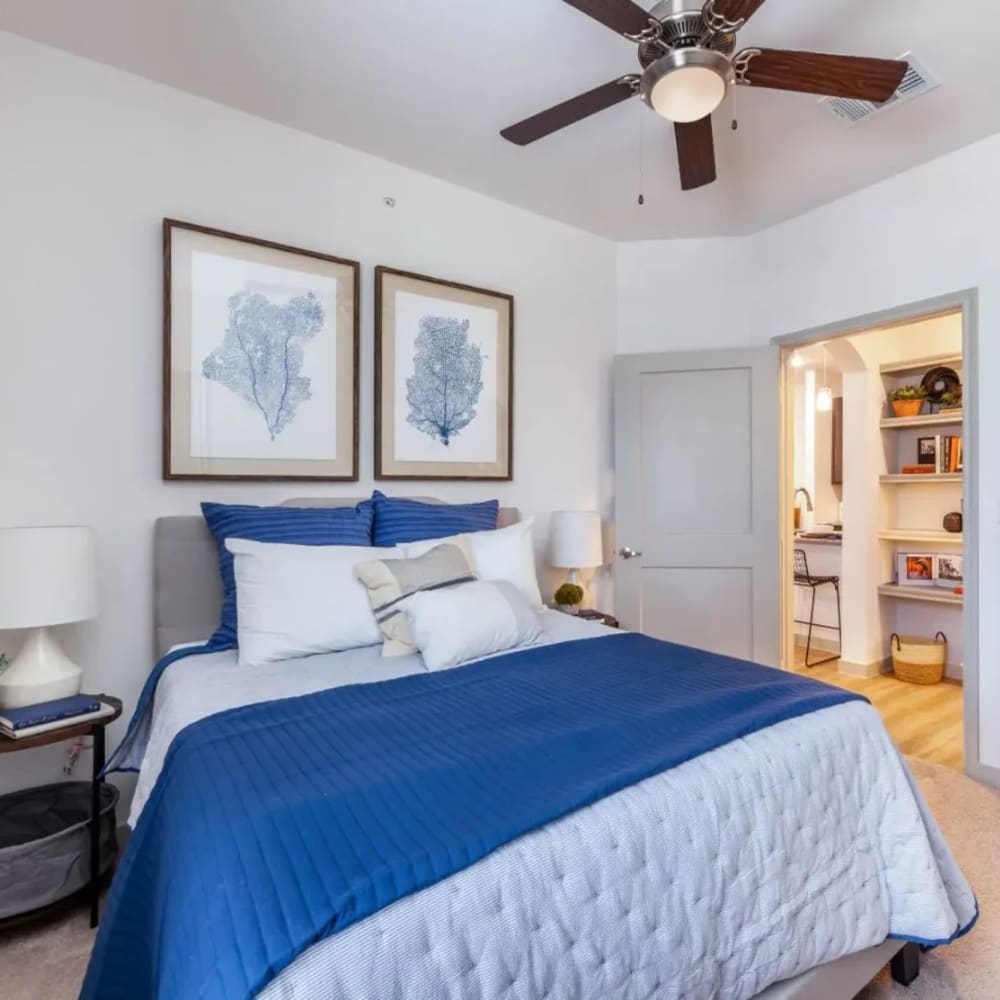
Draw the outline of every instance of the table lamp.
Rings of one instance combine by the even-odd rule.
[[[16,657],[0,675],[0,708],[15,708],[78,694],[81,686],[81,668],[67,657],[49,630],[49,626],[91,619],[98,615],[97,575],[94,533],[88,526],[0,528],[0,629],[30,629]]]
[[[579,584],[579,569],[596,567],[604,564],[600,513],[596,511],[555,511],[550,517],[548,558],[549,566],[570,570],[568,582]]]

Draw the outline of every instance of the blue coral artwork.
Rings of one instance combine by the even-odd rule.
[[[272,442],[295,419],[298,409],[311,398],[311,379],[303,373],[306,344],[317,336],[324,324],[325,309],[312,290],[279,304],[260,292],[240,290],[228,298],[228,322],[221,342],[202,362],[202,372],[205,378],[224,386],[243,400],[263,423]]]
[[[360,264],[350,260],[168,219],[164,219],[167,345],[164,375],[168,418],[164,422],[164,478],[285,479],[352,480],[358,478],[357,359],[359,332],[357,299]]]
[[[408,413],[407,422],[445,447],[477,418],[476,407],[483,392],[482,371],[483,360],[481,347],[469,339],[470,320],[451,316],[421,316],[415,343],[413,373],[406,381]]]
[[[427,479],[506,480],[512,479],[513,383],[513,296],[385,267],[376,267],[376,306],[375,479]]]
[[[497,461],[498,417],[498,358],[500,343],[496,310],[398,289],[394,296],[394,323],[393,460],[402,462],[491,464]]]
[[[339,379],[338,284],[336,277],[227,256],[197,252],[192,255],[191,358],[191,454],[205,458],[274,461],[332,461],[337,459],[338,436],[334,431],[346,412],[337,406],[344,379]]]

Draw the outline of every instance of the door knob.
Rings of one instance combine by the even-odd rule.
[[[635,550],[628,546],[624,546],[619,550],[619,554],[624,560],[641,557],[642,553],[639,551]]]

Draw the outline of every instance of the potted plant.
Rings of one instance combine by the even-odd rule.
[[[895,417],[910,417],[919,416],[928,391],[920,384],[911,384],[898,387],[890,392],[889,397],[893,412]]]
[[[583,588],[579,585],[567,582],[561,585],[555,593],[554,599],[559,610],[572,614],[576,614],[584,596]]]
[[[957,386],[954,390],[950,390],[943,393],[940,398],[939,407],[939,411],[946,411],[962,409],[963,403],[963,395],[961,386]]]

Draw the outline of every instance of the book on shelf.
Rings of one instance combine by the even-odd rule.
[[[921,464],[912,464],[908,465],[902,465],[901,474],[906,475],[924,475],[935,474],[937,470],[935,465]]]
[[[19,739],[60,728],[79,724],[113,714],[114,709],[94,695],[82,694],[17,708],[0,709],[0,733],[10,738]]]

